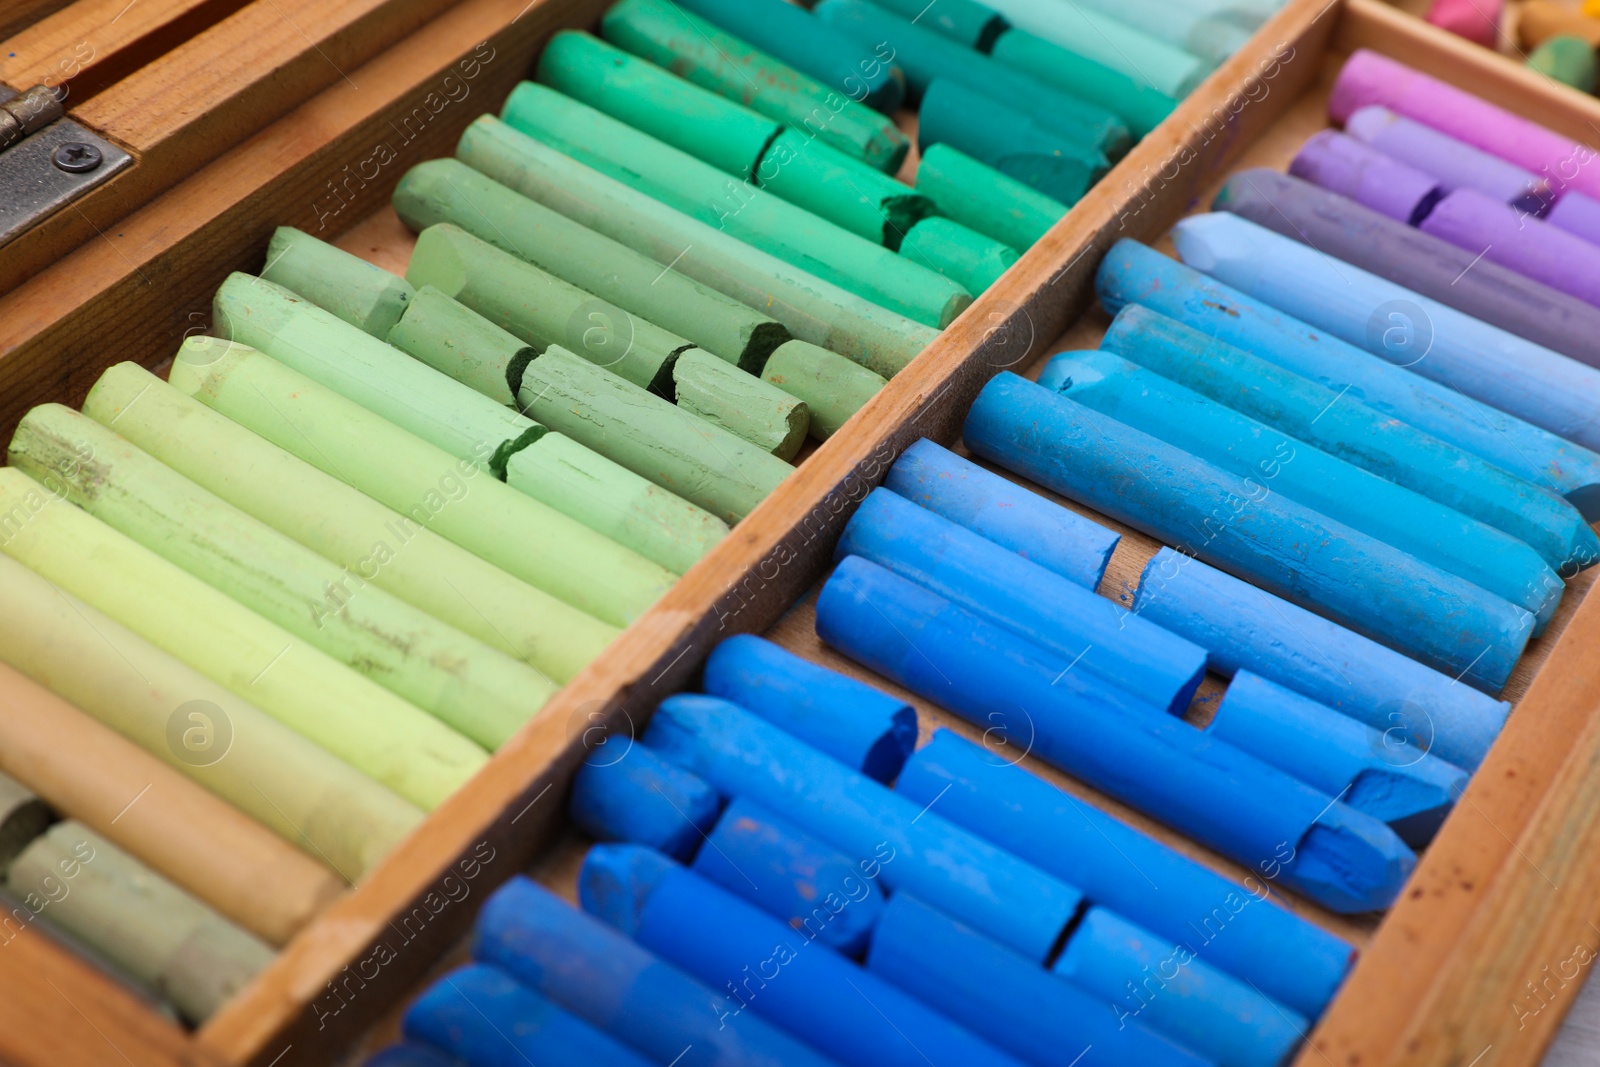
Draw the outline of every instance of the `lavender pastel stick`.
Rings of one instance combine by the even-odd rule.
[[[1323,129],[1309,138],[1291,162],[1289,169],[1291,175],[1347,197],[1375,211],[1408,225],[1415,225],[1444,192],[1436,180],[1423,173],[1336,131]]]
[[[1567,190],[1543,216],[1544,222],[1593,244],[1600,245],[1600,200],[1582,193]]]
[[[1447,191],[1463,188],[1475,189],[1507,204],[1529,196],[1554,196],[1546,184],[1530,171],[1440,132],[1431,127],[1404,117],[1383,106],[1374,105],[1357,109],[1345,122],[1345,134],[1390,158],[1426,174]]]

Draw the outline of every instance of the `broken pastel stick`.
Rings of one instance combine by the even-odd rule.
[[[1068,206],[944,143],[930,145],[920,159],[916,180],[918,188],[932,198],[942,214],[980,234],[1025,252],[1067,213]]]
[[[1017,251],[947,218],[935,217],[922,220],[909,231],[900,247],[901,253],[928,265],[952,278],[975,295],[983,293],[1003,275],[1018,258]]]
[[[405,280],[296,228],[281,226],[274,231],[260,277],[309,300],[344,321],[381,340],[397,322],[416,293]]]
[[[833,435],[887,383],[880,375],[835,353],[801,340],[791,340],[778,347],[767,361],[761,373],[762,379],[804,402],[810,412],[809,433],[814,439],[825,440]]]
[[[624,758],[590,760],[580,767],[575,777],[568,811],[579,828],[601,842],[628,842],[651,847],[681,862],[689,863],[716,822],[722,806],[722,797],[704,779],[661,757],[645,745],[630,742]]]
[[[697,347],[683,351],[673,365],[673,399],[680,408],[785,461],[793,460],[807,436],[811,418],[806,404],[761,378],[757,378]]]

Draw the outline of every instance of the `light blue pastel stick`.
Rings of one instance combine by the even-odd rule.
[[[943,816],[1066,881],[1082,887],[1089,898],[1178,944],[1308,1018],[1319,1016],[1347,974],[1356,954],[1350,944],[1286,910],[1270,898],[1276,859],[1253,869],[1242,886],[1015,764],[1009,754],[973,743],[943,728],[908,761],[895,790],[916,803],[936,806]]]
[[[1146,564],[1132,610],[1208,649],[1210,669],[1230,678],[1243,669],[1281,684],[1398,741],[1403,740],[1466,770],[1476,770],[1503,726],[1512,707],[1333,622],[1171,548],[1164,548]]]
[[[665,760],[642,744],[630,743],[621,758],[595,755],[581,767],[575,777],[568,810],[573,820],[582,831],[600,841],[622,841],[648,845],[682,862],[690,861],[716,822],[722,807],[722,798],[707,782],[676,764]]]
[[[1311,1028],[1307,1019],[1213,967],[1203,957],[1149,933],[1102,907],[1088,911],[1052,968],[1053,972],[1105,1000],[1119,1020],[1134,1020],[1155,1029],[1212,1060],[1230,1067],[1281,1067]]]
[[[854,555],[868,559],[1062,656],[1067,661],[1149,705],[1182,716],[1204,676],[1206,655],[1202,648],[1131,615],[1124,608],[880,487],[867,496],[847,525],[836,547],[836,558]]]
[[[883,487],[1088,589],[1097,590],[1121,535],[924,438],[911,445],[890,469]]]
[[[1402,730],[1378,731],[1294,691],[1246,671],[1239,671],[1226,691],[1206,732],[1385,822],[1414,849],[1427,845],[1466,787],[1469,773],[1425,751]]]
[[[1487,405],[1523,419],[1586,448],[1600,447],[1600,371],[1477,319],[1224,211],[1188,217],[1172,228],[1173,243],[1186,264],[1333,335]]]
[[[1240,576],[1277,594],[1483,688],[1496,691],[1502,688],[1531,636],[1534,618],[1521,608],[1284,497],[1270,488],[1270,481],[1237,476],[1008,372],[1002,372],[984,387],[969,412],[964,429],[965,443],[974,453]]]
[[[1039,384],[1120,422],[1151,435],[1241,477],[1252,477],[1291,499],[1498,595],[1534,614],[1536,637],[1553,617],[1565,585],[1534,550],[1521,541],[1253,419],[1108,351],[1067,352],[1053,358],[1037,379]]]

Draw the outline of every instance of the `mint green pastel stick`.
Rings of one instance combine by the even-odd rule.
[[[805,404],[771,383],[752,376],[696,347],[685,352],[674,365],[675,399],[678,406],[785,461],[792,460],[808,434],[810,415]]]
[[[736,179],[695,158],[545,86],[525,82],[512,92],[501,113],[506,123],[679,210],[899,314],[938,329],[948,325],[971,301],[971,296],[954,283],[812,213]]]
[[[1019,257],[1016,250],[947,218],[930,218],[921,222],[911,230],[901,250],[902,254],[916,258],[948,275],[973,293],[980,294],[996,281]]]
[[[770,146],[756,169],[756,185],[857,235],[897,251],[910,227],[936,212],[930,200],[899,181],[796,130],[784,128]]]
[[[1067,207],[947,145],[931,145],[919,161],[917,187],[932,198],[942,214],[976,232],[1023,252],[1027,250],[1067,213]]]
[[[1200,84],[1216,65],[1081,3],[1058,0],[988,0],[988,4],[1009,20],[1013,26],[1128,75],[1175,100],[1181,100]]]
[[[197,670],[420,807],[432,810],[488,760],[484,750],[434,717],[359,674],[59,497],[65,490],[57,477],[52,490],[14,468],[0,468],[0,512],[9,522],[0,533],[0,550]]]
[[[608,372],[558,346],[552,346],[526,367],[517,396],[529,414],[668,490],[678,494],[731,523],[742,519],[794,469],[789,464],[687,411]]]
[[[501,405],[511,407],[517,403],[509,385],[511,367],[521,365],[538,353],[535,348],[432,286],[424,285],[417,291],[404,316],[387,335],[388,343],[428,366],[447,375]]]
[[[292,227],[279,226],[270,241],[262,277],[309,300],[362,331],[381,339],[399,318],[415,293],[404,279]]]
[[[1199,57],[1214,67],[1227,59],[1247,42],[1259,20],[1248,10],[1236,15],[1232,12],[1210,10],[1209,5],[1188,0],[1077,0],[1087,7],[1119,22]]]
[[[768,361],[763,372],[764,379],[791,394],[805,399],[810,413],[810,435],[824,441],[835,432],[887,383],[880,376],[833,353],[804,341],[796,340],[780,346]]]
[[[887,378],[898,372],[938,335],[936,331],[886,309],[681,212],[522,133],[491,116],[482,116],[468,127],[457,146],[458,157],[470,167],[565,216],[647,256],[658,263],[778,320],[797,338],[845,356]]]
[[[996,61],[1030,75],[1048,85],[1112,110],[1126,121],[1135,137],[1146,136],[1177,107],[1177,101],[1130,74],[1021,30],[1011,28],[998,37],[990,54]]]
[[[422,440],[256,350],[216,339],[191,338],[180,350],[169,377],[174,386],[309,463],[526,582],[611,625],[622,627],[644,612],[672,583],[675,577],[664,568]]]

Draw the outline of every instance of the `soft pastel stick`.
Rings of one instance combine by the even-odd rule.
[[[1133,611],[1207,648],[1210,669],[1230,678],[1242,669],[1271,680],[1334,709],[1371,728],[1469,770],[1476,769],[1504,725],[1510,706],[1323,618],[1170,548],[1164,548],[1148,563],[1135,596]]]
[[[1432,176],[1334,130],[1321,130],[1308,139],[1291,162],[1289,172],[1293,176],[1349,198],[1390,218],[1409,225],[1416,225],[1434,206],[1445,192]]]
[[[975,159],[946,143],[930,145],[921,157],[917,173],[917,188],[932,198],[942,214],[979,233],[1025,252],[1068,211],[1068,206]]]
[[[762,449],[781,460],[792,461],[806,439],[810,421],[809,409],[804,403],[761,378],[756,377],[696,347],[681,353],[673,365],[673,399],[680,408],[741,440]]]
[[[293,227],[280,226],[274,231],[261,274],[264,279],[307,298],[344,321],[382,340],[402,315],[415,292],[405,280]]]
[[[878,374],[835,353],[801,340],[791,340],[777,348],[761,370],[762,379],[806,403],[810,416],[808,433],[815,439],[825,440],[833,435],[886,384],[886,380]]]
[[[972,0],[943,0],[931,9],[915,0],[877,0],[877,6],[907,20],[912,20],[981,53],[988,53],[999,36],[1008,29],[1008,23],[992,9]]]
[[[989,4],[1018,28],[1065,49],[1108,66],[1173,99],[1182,99],[1201,83],[1215,65],[1100,12],[1086,9],[1082,4],[1062,4],[1054,0],[989,0]]]
[[[918,223],[906,234],[900,252],[950,277],[974,294],[981,294],[997,281],[1019,257],[1017,251],[947,218],[933,216]]]
[[[1393,160],[1425,173],[1445,189],[1470,188],[1509,203],[1531,195],[1551,195],[1538,177],[1526,170],[1480,149],[1378,105],[1360,108],[1347,117],[1344,124],[1346,135],[1368,145]],[[1583,197],[1579,192],[1565,195]]]
[[[999,35],[990,53],[997,62],[1014,68],[1056,89],[1107,108],[1125,120],[1134,138],[1142,138],[1158,126],[1176,107],[1176,100],[1139,78],[1092,58],[1076,53],[1035,35],[1018,29],[1009,29]]]
[[[405,313],[384,339],[393,347],[507,408],[517,406],[509,384],[509,368],[522,364],[538,352],[535,347],[484,318],[432,285],[424,285],[411,299]],[[531,419],[516,442],[516,447],[525,447],[539,436],[531,432]]]
[[[958,604],[974,614],[1038,644],[1113,688],[1120,689],[1146,705],[1182,716],[1204,675],[1205,650],[1128,614],[1119,605],[881,487],[872,491],[857,509],[835,548],[836,559],[853,555],[867,559]]]
[[[1070,667],[1070,663],[857,556],[838,566],[817,600],[818,635],[852,659],[1140,811],[1251,868],[1273,859],[1286,840],[1298,852],[1280,871],[1285,884],[1334,912],[1355,913],[1388,907],[1415,865],[1415,855],[1387,827],[1253,758]]]
[[[1206,5],[1192,5],[1181,0],[1087,0],[1087,6],[1110,18],[1183,50],[1216,66],[1229,58],[1249,40],[1254,27],[1248,15],[1241,19],[1230,18],[1231,12],[1219,13],[1208,9]]]
[[[1498,42],[1500,21],[1503,14],[1503,0],[1433,0],[1425,16],[1427,22],[1487,48],[1494,48]]]
[[[576,773],[568,809],[575,823],[586,833],[600,841],[622,841],[647,845],[682,862],[690,861],[717,820],[723,803],[718,793],[700,777],[664,759],[643,744],[630,744],[624,758],[612,760],[608,757],[587,762]]]

